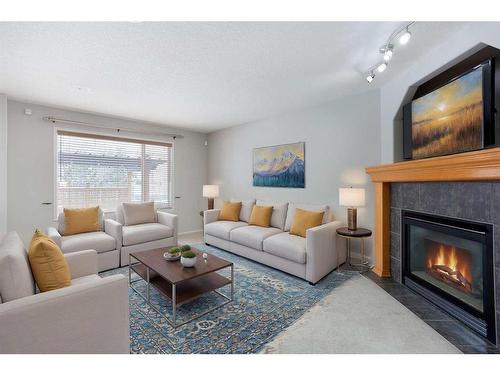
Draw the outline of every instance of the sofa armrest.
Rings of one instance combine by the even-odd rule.
[[[203,212],[204,224],[205,225],[218,220],[219,214],[221,210],[219,209],[213,209],[211,210],[206,210]]]
[[[73,279],[98,273],[98,256],[96,250],[86,250],[65,254],[63,254],[68,264],[70,269],[71,277]]]
[[[105,233],[111,236],[115,239],[116,245],[116,249],[120,251],[122,246],[123,241],[122,238],[123,234],[122,233],[122,224],[115,220],[111,219],[106,219],[104,225]]]
[[[177,233],[178,225],[178,215],[177,215],[162,211],[158,211],[157,214],[158,219],[158,223],[171,227],[174,231],[176,233]]]
[[[178,215],[162,211],[157,211],[158,222],[161,224],[165,225],[173,229],[173,235],[175,242],[176,245],[177,243],[178,229]]]
[[[343,224],[339,221],[334,221],[317,227],[311,228],[306,231],[306,280],[312,283],[316,283],[340,264],[345,261],[345,249],[336,245],[336,230]]]
[[[14,300],[0,305],[0,353],[129,353],[129,317],[128,284],[127,279],[122,275],[115,275],[104,278],[100,278],[83,284],[71,286]]]
[[[61,249],[62,244],[61,237],[62,237],[61,235],[56,228],[53,227],[49,227],[47,230],[47,234]]]

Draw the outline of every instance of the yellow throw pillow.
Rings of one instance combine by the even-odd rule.
[[[255,225],[263,227],[269,227],[270,225],[271,217],[273,210],[273,206],[260,206],[254,205],[252,210],[251,215],[249,222],[250,225]]]
[[[223,206],[219,214],[219,220],[234,221],[239,221],[239,217],[241,209],[242,203],[243,202],[224,202]]]
[[[69,267],[61,250],[56,243],[42,232],[38,230],[36,230],[30,244],[28,256],[32,272],[39,289],[43,292],[66,287],[71,285],[71,276]]]
[[[293,222],[290,229],[290,234],[297,235],[302,237],[306,237],[306,233],[307,229],[315,227],[321,225],[323,220],[324,212],[307,211],[297,208],[296,207]]]
[[[64,208],[64,220],[65,224],[64,235],[72,235],[82,233],[99,231],[99,207],[84,208],[70,209]]]

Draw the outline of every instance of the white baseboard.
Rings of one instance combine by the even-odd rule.
[[[184,235],[194,234],[199,233],[203,233],[203,230],[196,230],[192,231],[187,231],[179,233],[178,234],[179,236]]]

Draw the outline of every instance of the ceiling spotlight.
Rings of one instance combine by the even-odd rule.
[[[381,73],[387,68],[387,63],[383,62],[381,63],[377,66],[377,70],[380,74]]]
[[[383,46],[379,48],[379,51],[383,56],[384,61],[388,62],[391,58],[392,58],[393,54],[394,45],[391,43],[386,43],[388,44],[384,44]]]
[[[367,76],[366,79],[368,83],[371,83],[373,80],[375,76],[372,70]]]
[[[392,58],[393,54],[393,53],[392,49],[387,49],[384,53],[383,59],[387,62]]]
[[[399,38],[399,42],[402,46],[403,45],[407,44],[411,37],[411,33],[409,31],[407,27],[405,31]]]

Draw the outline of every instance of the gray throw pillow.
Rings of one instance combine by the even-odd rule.
[[[125,226],[134,225],[148,223],[152,223],[156,222],[156,218],[155,211],[154,202],[147,202],[145,203],[123,203],[122,205],[123,209],[124,223]]]

